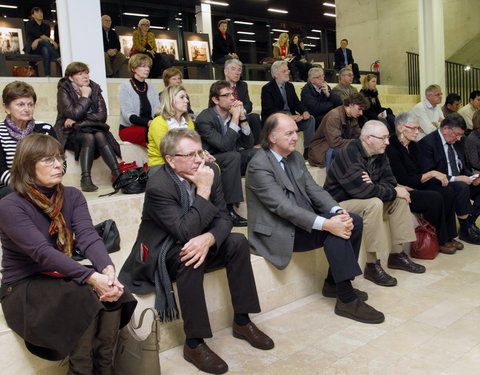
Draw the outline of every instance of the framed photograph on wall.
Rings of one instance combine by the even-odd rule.
[[[192,40],[187,40],[188,59],[189,61],[210,62],[210,58],[209,47],[208,41]]]
[[[157,52],[162,53],[162,52],[168,54],[174,55],[176,60],[180,60],[179,55],[179,51],[178,47],[177,40],[173,39],[155,39],[157,48]]]
[[[132,48],[133,44],[133,36],[125,35],[119,35],[120,46],[121,46],[120,52],[124,54],[127,58],[130,57],[130,52]]]
[[[24,54],[24,48],[22,30],[23,29],[17,28],[0,27],[0,53],[11,53]]]

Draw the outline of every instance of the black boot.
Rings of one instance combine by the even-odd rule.
[[[68,375],[80,375],[91,374],[93,373],[94,359],[93,345],[94,345],[95,336],[97,329],[97,317],[91,323],[87,330],[83,334],[74,350],[69,354],[69,370]]]
[[[113,177],[116,179],[120,174],[121,173],[119,167],[116,155],[110,145],[106,145],[102,147],[101,146],[100,153],[103,159],[112,172]]]
[[[93,164],[94,156],[93,148],[89,147],[82,147],[80,154],[81,176],[81,190],[85,192],[92,192],[98,190],[98,187],[92,183],[91,176],[91,169]]]
[[[113,367],[113,355],[121,318],[122,309],[111,311],[102,311],[99,316],[96,336],[94,340],[94,373],[98,375],[114,375],[115,371]]]

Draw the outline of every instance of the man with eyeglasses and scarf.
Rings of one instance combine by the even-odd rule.
[[[341,206],[347,210],[362,216],[364,224],[363,246],[367,252],[367,261],[364,272],[364,277],[380,286],[392,287],[397,284],[396,278],[387,274],[380,264],[379,255],[387,249],[388,237],[383,229],[383,219],[384,215],[388,216],[391,242],[391,249],[388,259],[388,267],[414,273],[425,273],[425,267],[413,262],[403,250],[403,245],[416,240],[409,204],[410,196],[407,188],[398,184],[392,172],[385,150],[389,142],[389,132],[387,128],[381,121],[371,120],[366,122],[361,131],[360,138],[352,141],[338,152],[329,169],[324,187]]]

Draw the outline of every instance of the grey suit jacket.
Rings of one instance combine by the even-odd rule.
[[[291,259],[295,236],[295,226],[310,233],[317,215],[297,205],[293,185],[273,154],[269,150],[260,149],[252,159],[249,164],[246,175],[246,191],[248,211],[248,236],[252,253],[264,257],[279,269],[284,269]],[[338,204],[331,195],[315,182],[307,169],[302,155],[296,151],[288,157],[289,165],[302,193],[309,198],[312,206],[318,214],[329,213],[331,209]]]

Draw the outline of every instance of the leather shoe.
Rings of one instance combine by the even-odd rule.
[[[253,347],[264,350],[268,350],[273,348],[274,344],[273,340],[264,333],[252,322],[250,322],[243,326],[241,326],[234,322],[232,328],[232,332],[234,337],[239,339],[243,339],[249,342]]]
[[[374,263],[366,263],[364,271],[364,278],[373,282],[378,285],[382,286],[391,287],[397,285],[397,280],[385,272],[380,263],[380,260],[378,260]]]
[[[344,303],[337,299],[335,307],[335,314],[358,321],[364,323],[374,324],[378,324],[384,322],[385,318],[384,314],[378,311],[369,305],[357,298],[353,301],[348,303]]]
[[[466,231],[464,231],[460,230],[459,237],[459,239],[465,242],[472,244],[479,245],[480,243],[480,237],[476,232],[473,225],[469,227],[468,227]]]
[[[184,349],[183,351],[185,360],[186,360],[194,365],[202,371],[213,374],[222,374],[228,371],[228,366],[226,362],[222,360],[219,356],[210,349],[205,343],[202,343],[193,349],[186,344],[184,345]]]
[[[229,210],[229,215],[233,223],[233,226],[236,227],[243,227],[247,226],[247,220],[236,213],[233,208]]]
[[[337,298],[337,290],[336,285],[330,285],[329,283],[325,282],[324,283],[322,290],[322,294],[324,297],[331,298]],[[368,300],[368,294],[353,287],[355,295],[362,301],[364,301]]]
[[[456,250],[456,246],[453,243],[449,242],[448,242],[443,245],[439,245],[439,250],[441,253],[448,254],[455,254],[457,249]]]
[[[390,253],[388,260],[388,267],[394,269],[398,269],[413,273],[424,273],[427,269],[422,265],[415,263],[410,259],[406,253],[402,252],[400,253]]]
[[[451,243],[453,247],[454,246],[456,250],[463,250],[464,248],[464,244],[454,239],[453,239],[448,243]]]

